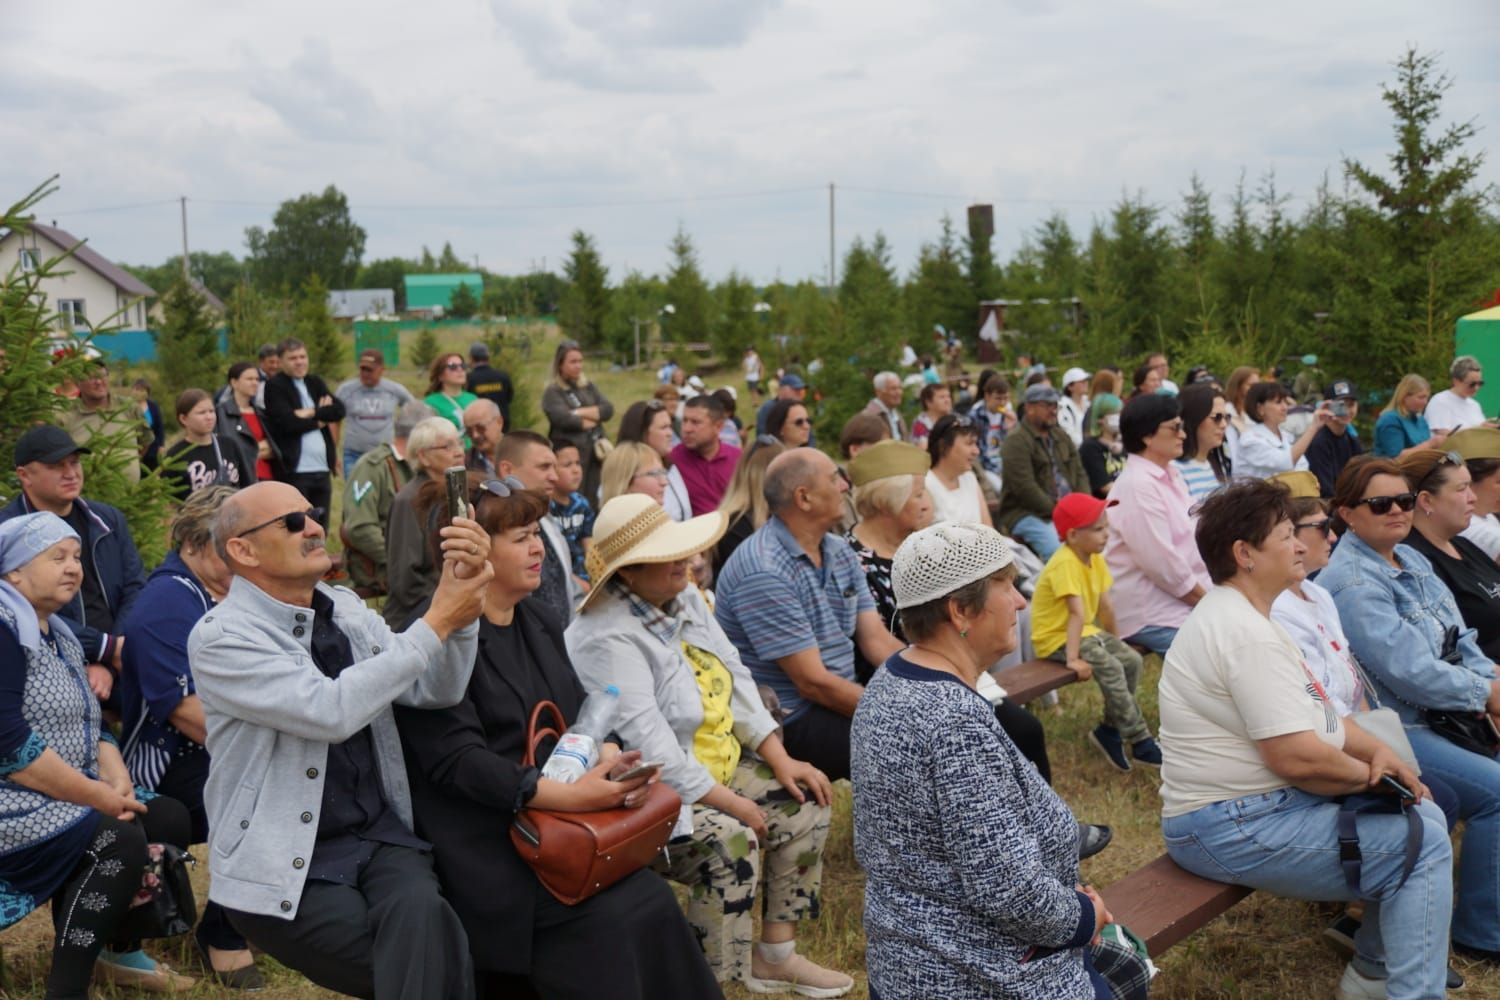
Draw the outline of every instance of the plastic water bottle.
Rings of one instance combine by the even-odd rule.
[[[563,783],[573,783],[598,764],[600,747],[613,727],[620,693],[618,688],[611,684],[602,690],[586,697],[575,722],[559,740],[542,769],[540,776]]]

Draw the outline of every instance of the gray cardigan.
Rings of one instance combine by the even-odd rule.
[[[753,752],[777,728],[739,654],[709,610],[699,590],[690,586],[679,597],[676,605],[677,641],[670,644],[655,636],[632,611],[626,599],[607,588],[566,630],[565,638],[570,658],[585,688],[592,693],[612,683],[620,689],[619,713],[614,727],[627,746],[641,750],[645,760],[663,760],[662,780],[680,794],[684,805],[674,836],[691,833],[691,805],[710,791],[716,781],[693,754],[694,735],[704,720],[702,697],[693,670],[681,652],[681,641],[712,653],[720,659],[733,677],[731,700],[734,734],[741,744]]]
[[[316,837],[328,748],[370,726],[385,798],[403,822],[413,828],[411,797],[391,704],[440,709],[457,703],[465,694],[477,652],[477,626],[472,624],[452,633],[445,643],[420,619],[399,635],[349,590],[318,585],[334,602],[334,621],[349,641],[357,661],[334,679],[322,674],[310,655],[312,609],[281,603],[245,579],[236,577],[225,600],[201,619],[189,635],[188,652],[197,691],[204,707],[212,765],[203,796],[210,827],[210,899],[236,910],[288,919],[295,918]]]

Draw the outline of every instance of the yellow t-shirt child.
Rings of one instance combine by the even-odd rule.
[[[1084,638],[1100,633],[1100,628],[1093,622],[1098,612],[1101,596],[1112,586],[1113,578],[1102,555],[1081,556],[1068,545],[1061,545],[1047,563],[1035,586],[1032,604],[1032,637],[1036,655],[1045,659],[1062,648],[1066,642],[1068,618],[1067,596],[1079,596],[1083,602],[1085,623],[1082,634]]]

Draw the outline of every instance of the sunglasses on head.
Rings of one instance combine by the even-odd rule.
[[[1413,491],[1396,495],[1379,496],[1362,499],[1356,502],[1353,506],[1367,505],[1372,513],[1378,516],[1388,514],[1394,505],[1403,512],[1410,512],[1415,508],[1417,496]]]
[[[507,476],[502,479],[495,479],[487,480],[480,484],[479,489],[482,493],[486,493],[501,498],[507,498],[515,493],[527,490],[524,483],[514,476]]]
[[[326,509],[319,507],[314,507],[301,511],[295,511],[278,516],[239,533],[234,538],[244,538],[280,522],[289,534],[300,534],[305,530],[306,522],[310,519],[321,524],[326,514]]]
[[[1426,488],[1426,484],[1437,475],[1446,467],[1461,467],[1465,464],[1462,456],[1454,450],[1450,450],[1443,453],[1431,469],[1417,484],[1415,488],[1417,492],[1421,492]]]

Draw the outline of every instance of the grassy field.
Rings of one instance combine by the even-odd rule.
[[[1163,956],[1152,996],[1169,1000],[1220,998],[1325,998],[1333,996],[1343,963],[1320,943],[1319,931],[1339,912],[1335,906],[1309,904],[1257,894]],[[1095,685],[1081,684],[1062,690],[1059,708],[1038,710],[1047,728],[1056,786],[1080,819],[1113,825],[1115,840],[1105,852],[1084,864],[1085,879],[1106,886],[1161,854],[1157,773],[1143,767],[1123,776],[1105,764],[1084,740],[1102,710]],[[851,997],[866,998],[862,918],[863,878],[853,859],[849,788],[840,787],[825,869],[823,916],[802,930],[800,950],[821,962],[850,972],[859,981]],[[0,936],[10,974],[10,997],[41,998],[51,944],[50,915],[45,908]],[[590,367],[590,375],[622,412],[632,400],[648,397],[655,378],[651,372],[607,372]],[[558,335],[549,328],[534,346],[530,357],[511,373],[536,406],[548,378],[547,367]],[[268,1000],[315,1000],[332,996],[262,956],[261,963],[269,978]],[[1463,996],[1500,1000],[1500,972],[1458,959],[1455,964],[1469,980]],[[197,964],[181,942],[160,942],[150,948],[182,971],[194,973]],[[1155,692],[1160,662],[1151,659],[1142,682],[1142,702],[1149,720],[1156,720]],[[444,331],[442,349],[464,351],[474,337],[463,331]],[[408,366],[391,373],[420,396],[426,378]],[[230,1000],[233,992],[201,984],[190,996]],[[729,1000],[748,1000],[753,994],[731,986]],[[202,893],[206,888],[206,865],[195,873]],[[711,388],[730,380],[710,379]]]

